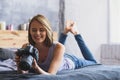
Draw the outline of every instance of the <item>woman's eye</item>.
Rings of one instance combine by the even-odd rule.
[[[41,32],[45,31],[45,30],[41,28],[40,31]]]
[[[32,28],[32,32],[38,32],[36,31],[43,32],[46,30],[43,28],[38,29]]]
[[[36,29],[32,29],[32,32],[36,32],[37,30]]]

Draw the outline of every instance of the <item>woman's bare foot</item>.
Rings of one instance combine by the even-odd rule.
[[[64,32],[64,34],[68,34],[66,33],[70,32],[71,28],[70,25],[71,27],[71,21],[66,21]]]
[[[71,21],[67,21],[66,24],[66,26],[64,30],[64,34],[68,34],[66,33],[70,32],[74,35],[78,34],[77,28],[76,30],[75,27],[76,29],[75,22]]]

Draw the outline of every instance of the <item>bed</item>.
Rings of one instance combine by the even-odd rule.
[[[12,65],[10,64],[14,64],[14,62],[10,59],[8,59],[5,64],[3,61],[4,64],[1,64],[0,62],[0,79],[3,80],[120,80],[120,67],[118,66],[108,66],[99,64],[88,66],[78,69],[72,70],[68,70],[59,72],[55,75],[41,75],[34,73],[22,74],[18,74],[14,65]],[[8,64],[6,64],[7,62]],[[9,63],[10,65],[8,65]]]
[[[83,68],[72,70],[66,70],[59,72],[55,75],[41,75],[34,73],[22,74],[18,74],[16,70],[17,70],[16,65],[16,63],[14,61],[15,56],[14,52],[19,48],[21,47],[23,43],[27,42],[27,31],[0,31],[0,79],[3,80],[120,80],[120,66],[114,65],[111,66],[99,64],[88,66],[83,67]],[[4,45],[3,43],[4,41]]]

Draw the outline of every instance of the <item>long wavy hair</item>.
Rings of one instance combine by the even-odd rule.
[[[30,32],[31,24],[34,20],[38,21],[41,25],[43,25],[47,32],[45,41],[44,42],[44,43],[46,47],[50,47],[52,45],[53,41],[53,32],[51,28],[51,25],[47,18],[40,14],[39,14],[35,16],[31,19],[31,20],[29,24],[28,35],[28,40],[30,44],[34,46],[35,44],[35,43],[31,36]]]

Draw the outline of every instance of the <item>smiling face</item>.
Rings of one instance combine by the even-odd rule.
[[[28,36],[29,43],[34,46],[36,45],[34,44],[42,44],[46,46],[46,47],[50,47],[52,45],[53,41],[53,35],[52,31],[51,26],[47,18],[42,15],[38,14],[39,15],[34,16],[31,20],[29,25]]]
[[[35,20],[31,23],[30,28],[30,33],[32,38],[36,45],[37,44],[43,44],[46,38],[46,33],[47,35],[46,30],[42,24],[41,24],[36,20]]]

